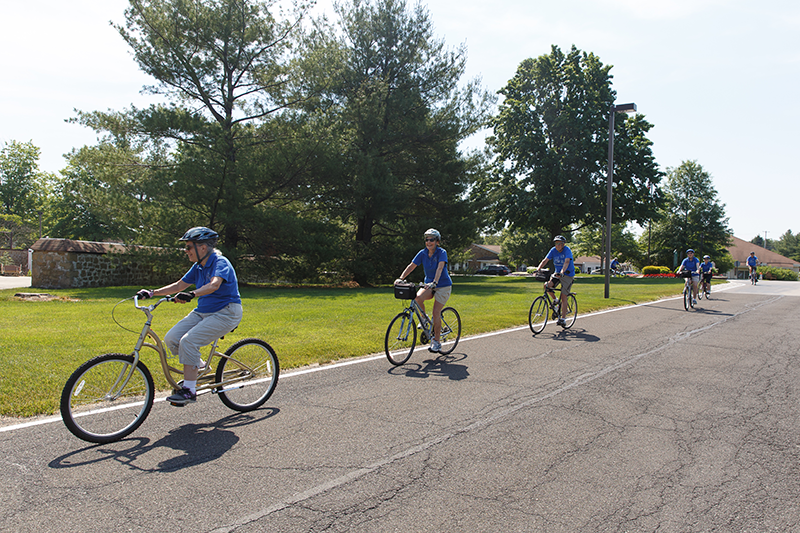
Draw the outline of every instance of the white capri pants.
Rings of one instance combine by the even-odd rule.
[[[218,338],[231,332],[240,322],[242,318],[242,304],[232,303],[219,311],[210,313],[200,313],[196,309],[172,327],[164,337],[164,341],[171,353],[178,355],[181,364],[200,367],[203,363],[200,351],[201,347],[209,345]]]

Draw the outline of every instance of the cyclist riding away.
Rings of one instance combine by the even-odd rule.
[[[236,274],[230,262],[215,247],[219,235],[207,227],[193,227],[180,240],[186,242],[185,250],[189,260],[194,263],[187,273],[179,280],[169,285],[153,290],[142,289],[136,294],[141,298],[174,294],[176,303],[188,303],[197,296],[197,307],[170,329],[163,339],[172,354],[177,354],[184,369],[183,388],[166,399],[171,403],[179,406],[196,401],[196,384],[199,371],[206,364],[201,360],[200,348],[210,344],[238,326],[242,317],[242,307]],[[196,286],[194,291],[184,292],[192,285]]]
[[[611,262],[610,266],[611,272],[612,274],[617,275],[618,273],[620,263],[619,262],[617,258],[615,256]]]
[[[758,259],[754,252],[750,251],[750,255],[747,259],[747,264],[749,268],[749,273],[751,280],[754,276],[757,281],[757,271]]]
[[[688,248],[686,252],[687,256],[682,262],[678,270],[679,273],[684,272],[691,272],[693,299],[693,305],[697,304],[698,288],[701,270],[700,267],[700,262],[694,255],[694,250]]]
[[[537,270],[541,270],[546,265],[549,260],[553,260],[554,266],[554,273],[550,281],[545,284],[550,289],[555,289],[560,282],[562,287],[561,294],[561,312],[557,324],[563,327],[566,323],[564,319],[567,313],[568,307],[567,299],[575,276],[573,255],[570,248],[566,244],[566,239],[561,235],[554,237],[554,246],[540,263]],[[550,294],[555,300],[555,295],[554,291],[550,290]]]
[[[704,255],[703,260],[700,266],[702,273],[702,280],[704,284],[706,284],[707,289],[706,292],[710,294],[711,281],[715,267],[713,262],[711,262],[709,255]]]
[[[441,311],[445,306],[451,294],[452,282],[446,267],[448,262],[447,252],[439,246],[441,239],[441,233],[435,229],[431,228],[424,232],[425,248],[420,250],[395,283],[404,282],[405,278],[419,265],[423,265],[425,276],[425,286],[420,289],[415,300],[424,313],[424,301],[435,297],[432,316],[434,331],[434,337],[429,348],[430,352],[438,352],[441,348]]]

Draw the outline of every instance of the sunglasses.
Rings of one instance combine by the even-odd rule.
[[[437,239],[435,238],[425,238],[425,242],[436,242]]]

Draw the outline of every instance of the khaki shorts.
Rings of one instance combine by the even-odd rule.
[[[435,301],[443,305],[447,303],[451,294],[452,285],[450,286],[440,288],[436,288],[434,292],[434,297]]]
[[[561,276],[558,278],[554,278],[553,289],[560,285],[562,289],[562,294],[568,294],[570,291],[573,283],[574,277],[566,276]]]

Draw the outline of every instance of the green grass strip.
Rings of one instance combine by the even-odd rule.
[[[17,417],[56,413],[63,384],[76,367],[93,356],[109,352],[130,353],[144,322],[144,314],[134,309],[132,300],[116,304],[134,294],[138,287],[58,290],[18,289],[0,291],[0,415]],[[382,352],[386,328],[392,317],[402,310],[403,302],[393,299],[393,288],[256,287],[241,287],[245,316],[240,327],[220,343],[222,350],[243,337],[262,337],[276,349],[283,370],[313,364],[325,364],[345,358]],[[527,324],[528,309],[533,299],[542,293],[541,284],[529,278],[507,277],[457,277],[449,304],[456,308],[462,317],[463,337]],[[604,279],[599,276],[579,276],[572,287],[578,300],[579,315],[606,308],[641,303],[680,293],[683,285],[680,279],[615,278],[611,280],[611,298],[603,299]],[[162,337],[172,325],[191,310],[191,306],[165,303],[156,310],[153,329]],[[161,389],[166,387],[155,352],[142,356]],[[60,297],[52,301],[24,301],[14,297],[16,292],[46,292]],[[112,308],[116,320],[129,331],[118,326],[112,319]]]

